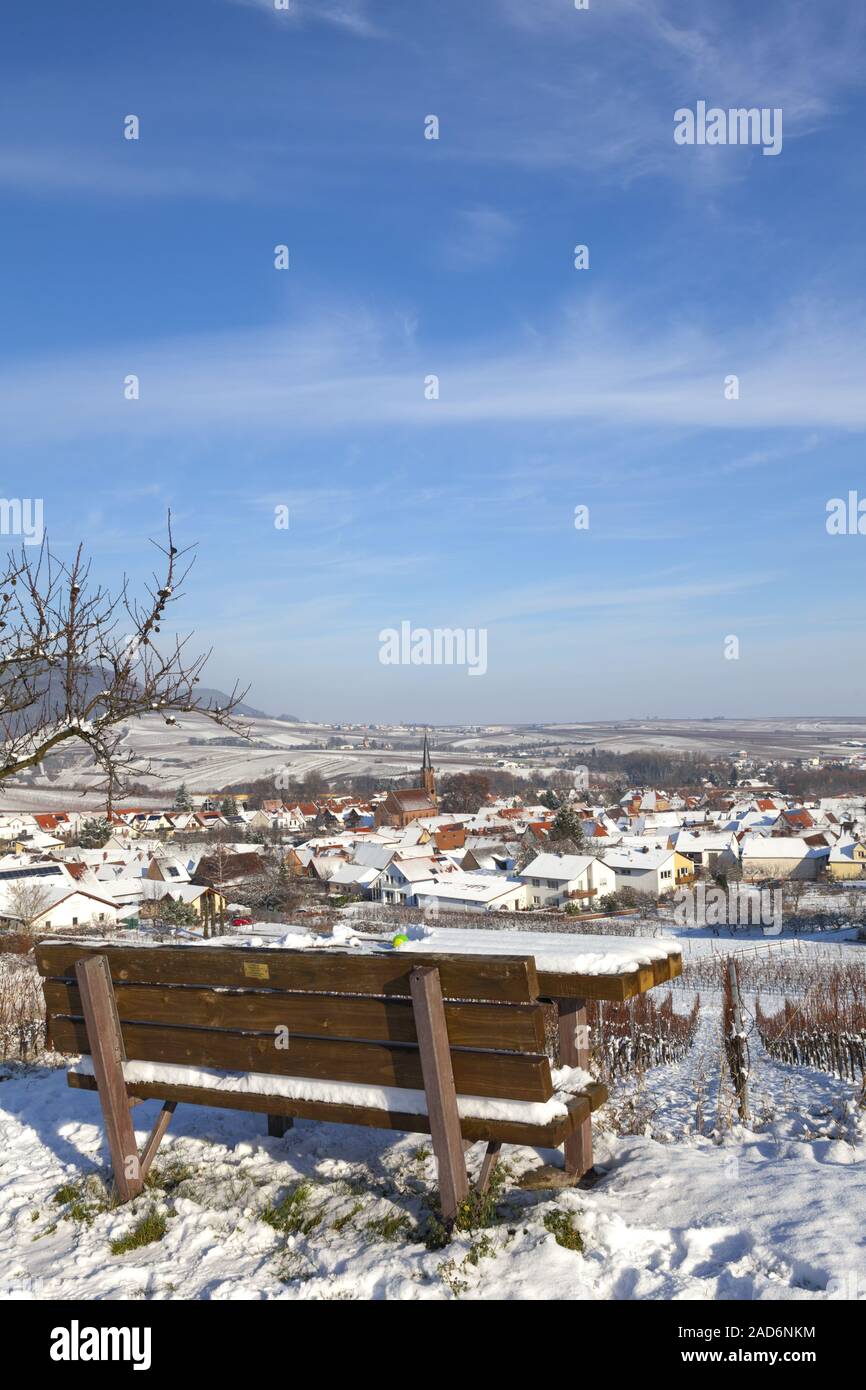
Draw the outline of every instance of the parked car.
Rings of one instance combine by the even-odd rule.
[[[253,924],[253,919],[249,916],[243,915],[241,916],[235,916],[230,919],[230,924],[233,926],[249,926]]]

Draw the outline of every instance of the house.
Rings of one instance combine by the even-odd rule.
[[[226,896],[210,886],[187,883],[176,883],[148,880],[142,884],[145,896],[141,899],[142,905],[168,900],[188,905],[198,917],[214,918],[224,912],[228,903]]]
[[[415,907],[419,906],[418,893],[424,888],[434,883],[441,867],[430,857],[422,858],[416,857],[401,860],[393,859],[375,878],[371,887],[371,894],[375,900],[390,904]]]
[[[234,852],[224,851],[203,856],[197,866],[193,879],[196,884],[219,887],[225,885],[241,884],[247,879],[263,876],[266,871],[266,862],[260,854],[253,852]]]
[[[615,873],[606,864],[592,856],[540,853],[517,875],[526,888],[526,907],[563,907],[571,901],[584,908],[596,906],[600,899],[613,893],[615,889]]]
[[[703,829],[699,830],[683,829],[675,836],[674,847],[678,854],[691,861],[693,865],[707,869],[713,869],[721,854],[736,852],[736,836],[732,831]]]
[[[0,888],[0,919],[7,927],[26,926],[32,933],[93,925],[116,926],[119,915],[119,907],[112,899],[89,890],[63,884],[38,889],[31,904],[26,905],[19,894],[5,887]]]
[[[147,879],[176,883],[188,883],[191,877],[189,868],[189,864],[178,858],[164,858],[155,856],[151,860],[146,873]]]
[[[771,834],[778,835],[802,835],[808,830],[814,827],[815,821],[805,808],[800,807],[796,809],[783,810],[776,820],[770,827]]]
[[[866,846],[854,839],[847,837],[839,840],[831,849],[828,859],[828,871],[831,878],[836,880],[860,878],[866,875]]]
[[[787,836],[763,836],[755,834],[746,834],[740,842],[740,860],[743,878],[752,880],[767,879],[781,879],[814,880],[828,861],[830,851],[828,847],[812,846],[799,837]],[[720,860],[719,867],[724,867],[726,860],[725,856]]]
[[[365,891],[373,884],[379,874],[376,869],[350,862],[342,856],[329,855],[313,857],[307,867],[307,876],[316,879],[326,886],[329,894],[342,894]]]
[[[519,845],[492,844],[488,847],[483,848],[477,845],[472,849],[466,850],[459,865],[464,871],[481,870],[488,872],[509,873],[514,869],[519,853]]]
[[[668,849],[657,849],[626,847],[615,847],[604,852],[603,863],[614,872],[617,890],[627,887],[656,898],[674,890],[679,882],[687,880],[694,867],[681,855],[678,869],[676,850]]]
[[[441,910],[518,911],[525,905],[525,887],[520,880],[504,879],[500,876],[455,871],[429,883],[418,885],[416,889],[417,904],[421,909],[435,913]]]

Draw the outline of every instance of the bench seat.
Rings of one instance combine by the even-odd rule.
[[[200,1073],[196,1085],[180,1079],[186,1068],[161,1065],[158,1076],[146,1075],[155,1069],[127,1061],[124,1070],[127,1092],[132,1099],[202,1105],[299,1118],[409,1132],[430,1133],[425,1092],[325,1082],[252,1073],[236,1074],[211,1072],[206,1082]],[[607,1099],[607,1088],[598,1082],[585,1082],[577,1092],[558,1091],[546,1102],[496,1101],[485,1097],[459,1096],[458,1105],[461,1134],[466,1140],[521,1144],[533,1147],[556,1148]],[[98,1089],[89,1058],[83,1058],[66,1074],[69,1087],[92,1091]]]

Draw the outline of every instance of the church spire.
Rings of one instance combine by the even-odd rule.
[[[425,729],[421,771],[421,784],[428,793],[433,801],[436,803],[435,775],[430,754],[428,733]]]

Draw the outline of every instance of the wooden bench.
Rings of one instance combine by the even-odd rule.
[[[563,1180],[576,1183],[592,1166],[590,1115],[607,1097],[606,1087],[594,1082],[567,1096],[556,1096],[545,1046],[544,1013],[535,961],[527,956],[422,955],[385,949],[378,951],[256,949],[234,946],[136,946],[55,942],[39,944],[35,953],[45,996],[49,1045],[59,1052],[91,1055],[92,1071],[73,1068],[67,1076],[70,1086],[99,1092],[116,1187],[124,1202],[138,1194],[177,1103],[190,1103],[265,1113],[270,1134],[281,1135],[295,1117],[430,1133],[437,1164],[443,1218],[450,1224],[469,1191],[464,1152],[473,1142],[487,1142],[478,1185],[486,1187],[503,1143],[565,1149]],[[560,1036],[562,1065],[587,1067],[589,1042],[580,1030],[582,999],[561,1001]],[[129,1107],[147,1099],[163,1100],[163,1108],[142,1152],[138,1153]],[[172,1075],[172,1067],[232,1072],[234,1090],[214,1078]]]

